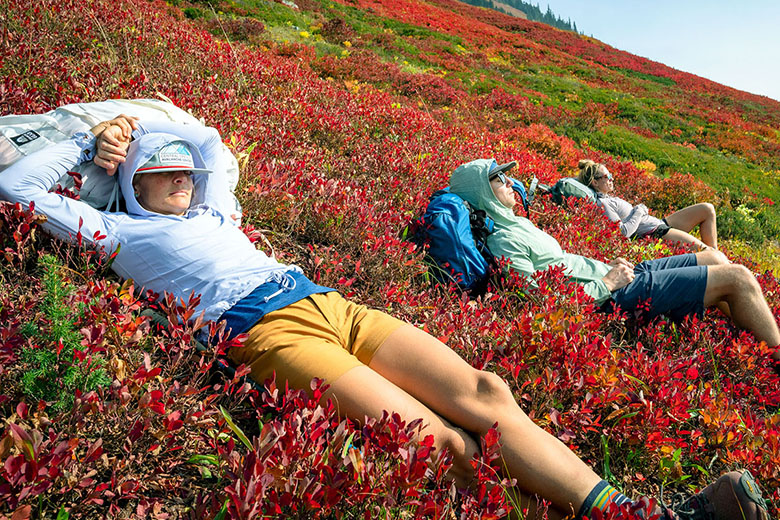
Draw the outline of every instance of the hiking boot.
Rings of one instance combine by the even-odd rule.
[[[673,504],[670,509],[674,513],[671,518],[682,520],[768,520],[766,504],[754,478],[748,470],[727,472],[699,493]]]

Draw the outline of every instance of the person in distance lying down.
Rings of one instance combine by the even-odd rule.
[[[700,203],[689,206],[673,213],[661,220],[648,214],[648,208],[642,204],[634,206],[622,199],[609,194],[614,190],[613,177],[605,165],[587,159],[579,160],[579,172],[578,180],[596,192],[597,202],[611,221],[620,223],[621,232],[628,238],[651,236],[656,239],[660,238],[667,242],[687,245],[697,252],[710,248],[717,249],[717,220],[714,206],[709,203]],[[700,228],[701,240],[688,233],[697,226]]]

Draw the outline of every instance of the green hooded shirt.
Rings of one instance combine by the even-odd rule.
[[[578,255],[564,252],[557,241],[553,237],[534,226],[528,219],[515,215],[513,211],[502,204],[495,195],[490,185],[489,174],[496,161],[485,159],[479,159],[460,166],[452,174],[450,184],[451,192],[458,195],[474,207],[485,211],[495,222],[495,231],[487,238],[487,245],[491,253],[497,257],[504,257],[510,260],[512,268],[528,279],[535,272],[544,270],[551,265],[561,265],[571,279],[583,285],[585,292],[599,304],[605,302],[611,294],[602,279],[612,267],[599,261]]]

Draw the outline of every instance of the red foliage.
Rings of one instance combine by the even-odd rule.
[[[474,299],[426,284],[421,253],[398,235],[458,164],[477,157],[520,160],[522,179],[535,175],[548,184],[572,171],[584,155],[605,162],[616,175],[621,197],[651,204],[657,211],[714,196],[707,186],[681,173],[662,180],[598,151],[584,150],[551,129],[560,124],[595,130],[616,117],[614,105],[593,103],[575,111],[534,103],[508,86],[477,97],[449,75],[411,74],[379,59],[368,45],[392,45],[391,35],[363,36],[347,58],[316,57],[313,47],[301,44],[271,45],[267,52],[236,42],[230,46],[181,18],[175,6],[143,0],[81,2],[57,0],[38,7],[12,2],[0,52],[3,73],[0,100],[4,113],[42,112],[60,104],[116,97],[153,97],[159,92],[210,122],[238,152],[248,150],[238,193],[244,206],[245,233],[269,253],[266,236],[281,261],[300,264],[313,279],[417,324],[449,345],[475,367],[501,374],[528,415],[600,469],[608,449],[612,473],[623,476],[626,493],[654,493],[661,481],[679,490],[702,485],[721,469],[742,465],[757,474],[777,512],[780,454],[776,409],[780,400],[777,377],[765,366],[768,349],[715,312],[680,324],[594,312],[591,300],[556,268],[537,276],[537,289],[510,273],[484,296]],[[73,517],[213,518],[222,512],[232,518],[404,514],[421,517],[497,518],[512,509],[513,482],[502,474],[497,429],[481,440],[482,452],[474,461],[476,479],[472,492],[457,491],[445,478],[449,457],[435,452],[419,421],[390,413],[359,426],[339,418],[332,404],[317,403],[323,389],[315,385],[310,394],[279,389],[271,382],[261,395],[242,379],[248,370],[213,373],[240,338],[227,339],[221,326],[199,322],[194,312],[197,295],[186,303],[164,296],[155,304],[172,325],[152,328],[137,311],[149,302],[90,270],[77,280],[73,303],[85,309],[78,325],[82,346],[106,354],[111,385],[77,396],[73,410],[57,415],[44,403],[28,403],[20,389],[22,348],[28,344],[39,288],[28,261],[39,249],[61,251],[33,239],[42,217],[13,204],[0,204],[4,258],[0,265],[0,405],[6,424],[0,443],[0,514],[53,516],[62,508]],[[589,39],[447,0],[429,3],[352,1],[383,15],[460,37],[477,50],[469,59],[481,64],[501,50],[513,64],[576,65],[595,70],[594,86],[618,81],[614,66],[677,81],[673,102],[709,124],[738,126],[766,138],[766,127],[777,121],[776,105],[611,49]],[[626,242],[595,206],[582,203],[565,210],[539,198],[531,218],[569,251],[605,260],[621,255],[636,263],[656,253],[649,243]],[[434,64],[452,71],[469,67],[447,55],[440,43],[428,42],[423,46]],[[723,110],[723,95],[769,108],[764,120],[742,121],[744,104]],[[712,131],[694,141],[748,154],[746,143]],[[758,277],[775,315],[780,315],[780,289],[774,275]],[[330,21],[321,31],[334,42],[350,31]],[[625,507],[605,518],[637,518]],[[203,334],[212,339],[200,351],[192,340]]]
[[[34,240],[37,226],[46,220],[45,216],[34,213],[34,203],[30,204],[29,210],[24,210],[20,203],[13,204],[0,200],[0,231],[4,240],[0,244],[6,261],[10,263],[22,263],[26,258],[29,250]]]

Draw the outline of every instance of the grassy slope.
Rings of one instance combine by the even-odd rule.
[[[560,134],[571,137],[581,145],[637,162],[650,161],[662,177],[676,172],[693,174],[716,190],[712,200],[721,207],[724,238],[734,237],[758,243],[775,238],[780,230],[777,209],[766,202],[779,199],[780,139],[775,129],[778,122],[778,102],[759,96],[751,95],[618,51],[595,40],[455,2],[434,2],[426,4],[381,2],[350,4],[306,2],[299,12],[277,3],[244,1],[240,4],[267,24],[266,37],[276,42],[293,41],[312,45],[318,54],[349,58],[346,54],[361,52],[361,59],[376,59],[416,72],[423,72],[443,78],[461,99],[468,98],[482,110],[480,96],[499,88],[533,105],[549,108],[548,114],[525,117],[506,106],[492,129],[542,120]],[[387,75],[363,77],[355,70],[352,79],[365,79],[382,89],[389,88]],[[334,20],[340,21],[339,31],[333,31]],[[446,98],[433,100],[452,105]],[[571,174],[571,164],[562,174]],[[661,213],[669,207],[655,207]],[[459,106],[447,107],[458,113]]]
[[[572,35],[454,3],[302,3],[300,12],[275,3],[222,5],[218,21],[199,3],[183,17],[180,6],[129,0],[80,4],[59,0],[40,9],[15,3],[1,4],[9,18],[2,45],[3,113],[37,112],[68,102],[163,94],[216,126],[241,159],[244,180],[238,190],[247,222],[262,229],[282,261],[298,263],[315,280],[426,328],[474,365],[502,375],[525,410],[628,494],[695,488],[730,466],[748,467],[764,482],[777,514],[780,457],[777,378],[765,368],[763,348],[715,314],[679,325],[592,314],[582,293],[564,285],[560,273],[548,272],[527,299],[517,298],[523,282],[510,279],[484,299],[467,301],[427,284],[420,254],[397,236],[458,163],[480,156],[519,159],[527,171],[548,182],[571,171],[578,157],[594,154],[616,171],[625,196],[651,197],[658,211],[695,197],[716,197],[714,191],[695,179],[674,174],[663,180],[652,169],[688,171],[643,154],[632,162],[605,153],[624,142],[664,157],[678,149],[693,161],[728,143],[738,171],[777,169],[772,154],[748,146],[755,159],[735,151],[753,139],[776,145],[777,104],[685,75]],[[209,387],[197,368],[205,360],[189,348],[187,330],[149,331],[134,298],[79,256],[28,233],[22,216],[4,208],[0,298],[0,410],[9,424],[0,443],[0,491],[7,505],[0,514],[29,506],[39,517],[69,510],[75,517],[149,517],[155,507],[176,516],[211,519],[222,508],[232,517],[252,517],[251,508],[278,517],[379,514],[437,516],[410,498],[481,517],[498,501],[462,496],[453,501],[441,479],[429,481],[403,466],[412,450],[391,451],[376,439],[383,435],[402,447],[397,427],[356,429],[299,397],[259,403],[230,380]],[[52,252],[71,268],[58,272],[74,288],[62,295],[87,352],[113,381],[64,414],[24,394],[22,376],[33,368],[23,349],[32,344],[56,352],[46,321],[37,332],[32,326],[45,313],[45,269],[35,260],[39,252]],[[650,241],[628,242],[590,206],[568,212],[541,202],[533,219],[571,251],[604,259],[620,255],[636,261],[674,252]],[[743,203],[751,219],[765,209],[759,197],[718,194],[725,205]],[[777,280],[769,271],[759,278],[777,317],[780,301]],[[247,446],[216,405],[228,406],[252,446]],[[38,461],[64,472],[29,476],[25,470]]]

